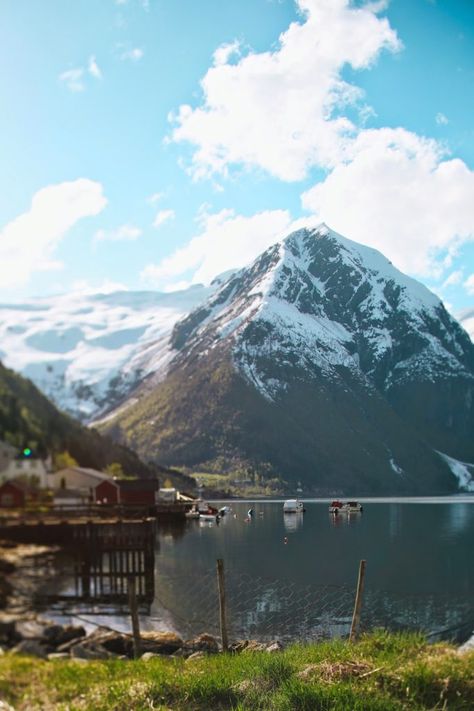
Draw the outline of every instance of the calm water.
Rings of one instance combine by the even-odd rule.
[[[323,588],[328,608],[335,602],[326,586],[334,586],[336,598],[341,600],[348,591],[347,605],[336,610],[337,616],[347,624],[357,579],[359,559],[367,560],[364,620],[367,628],[380,623],[392,628],[405,627],[420,628],[442,636],[460,639],[469,635],[474,627],[474,496],[454,499],[386,501],[365,501],[363,514],[330,516],[327,502],[307,501],[305,515],[283,515],[281,502],[232,503],[232,514],[224,518],[218,526],[189,521],[183,530],[172,529],[161,533],[156,561],[156,599],[151,614],[159,621],[166,609],[177,627],[194,613],[202,617],[208,614],[206,604],[212,609],[216,558],[223,558],[229,578],[230,597],[234,596],[235,608],[241,625],[247,604],[249,619],[255,621],[262,610],[274,612],[272,624],[286,615],[293,619],[314,604],[314,595]],[[279,604],[278,597],[290,599],[291,609]],[[254,510],[253,518],[248,522],[246,514],[250,504]]]

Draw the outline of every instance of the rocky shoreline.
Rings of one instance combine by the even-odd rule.
[[[84,661],[88,660],[117,658],[130,659],[134,657],[133,635],[104,627],[99,627],[88,634],[83,626],[70,624],[63,625],[44,618],[32,609],[32,598],[49,580],[50,569],[54,562],[54,556],[58,549],[53,547],[0,542],[0,655],[6,652],[31,655],[44,659],[70,658]],[[146,659],[160,655],[189,658],[221,652],[221,648],[216,638],[210,634],[204,633],[190,640],[184,640],[176,632],[143,631],[140,636],[141,658]],[[282,650],[281,642],[264,643],[253,640],[247,640],[233,644],[229,650],[236,653],[246,651],[262,651],[274,652]],[[34,568],[34,575],[27,574]]]

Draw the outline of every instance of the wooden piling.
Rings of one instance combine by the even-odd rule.
[[[141,656],[141,643],[138,610],[135,587],[135,579],[131,575],[128,579],[128,586],[129,602],[132,625],[133,641],[134,658],[137,659]]]
[[[360,560],[359,571],[356,595],[349,639],[351,642],[355,640],[358,633],[362,603],[365,577],[366,564],[366,560]]]
[[[228,647],[227,618],[226,620],[226,597],[225,586],[224,565],[224,561],[221,559],[217,559],[217,575],[218,581],[219,603],[220,625],[222,645],[223,651],[227,651]]]

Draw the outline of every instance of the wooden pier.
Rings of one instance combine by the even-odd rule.
[[[32,543],[61,546],[64,569],[59,572],[57,590],[49,596],[54,602],[117,603],[126,603],[128,594],[128,581],[134,578],[137,601],[151,604],[154,597],[154,573],[156,521],[153,517],[133,520],[109,519],[75,519],[67,521],[48,517],[37,520],[25,519],[10,520],[6,525],[4,520],[0,525],[0,537],[22,543]]]

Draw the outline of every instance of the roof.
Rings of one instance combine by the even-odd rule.
[[[113,482],[114,481],[113,476],[107,473],[103,472],[90,468],[71,466],[57,471],[54,475],[61,475],[61,473],[68,471],[72,471],[92,477],[98,480],[105,481],[105,480]]]

